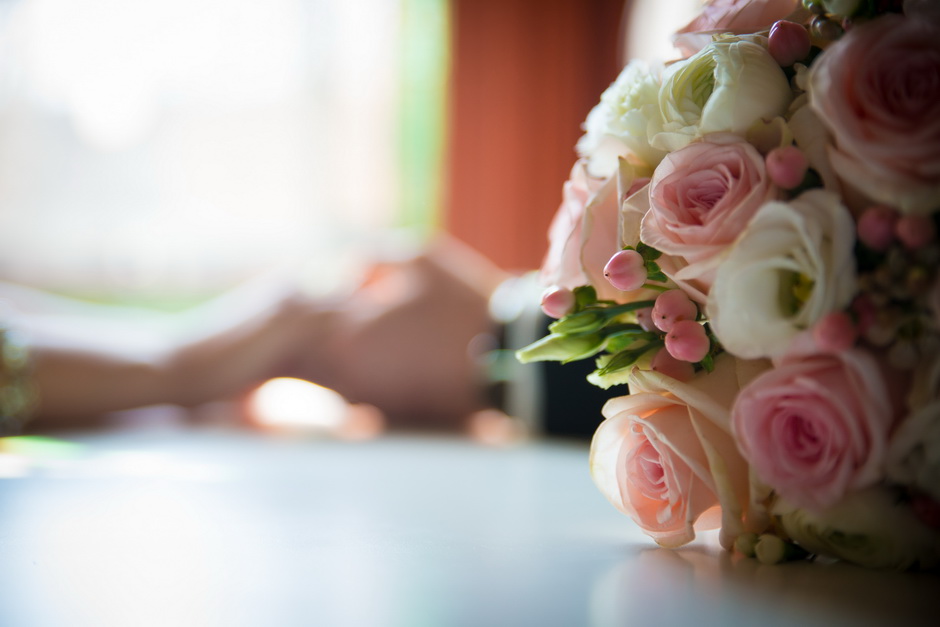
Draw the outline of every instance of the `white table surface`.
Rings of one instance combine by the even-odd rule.
[[[274,438],[224,430],[85,436],[63,457],[19,468],[25,476],[0,480],[0,625],[5,627],[238,626],[348,625],[352,626],[629,625],[934,625],[940,604],[940,576],[873,572],[841,564],[793,564],[770,567],[723,553],[710,538],[678,551],[659,549],[598,494],[588,476],[586,445],[568,443],[539,443],[499,449],[451,439],[394,437],[362,443]]]

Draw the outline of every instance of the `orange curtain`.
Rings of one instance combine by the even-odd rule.
[[[449,119],[445,192],[444,228],[510,271],[526,270],[538,267],[547,247],[546,234],[551,219],[560,202],[562,186],[576,158],[574,147],[587,114],[621,69],[620,38],[625,0],[451,0],[452,32],[451,77],[448,92]]]

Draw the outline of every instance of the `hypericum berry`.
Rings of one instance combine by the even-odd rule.
[[[788,20],[779,20],[771,27],[768,39],[768,51],[777,63],[782,67],[789,67],[800,61],[804,60],[809,54],[811,49],[811,40],[809,34],[803,25]]]
[[[678,320],[672,327],[665,337],[665,346],[670,355],[678,360],[695,363],[701,361],[707,355],[710,348],[710,342],[703,326],[692,320]]]
[[[653,321],[653,307],[648,307],[646,308],[640,309],[635,312],[637,322],[645,331],[652,332],[658,330]]]
[[[895,210],[887,206],[878,205],[867,208],[861,215],[857,224],[857,233],[860,241],[873,250],[883,252],[888,249],[895,240],[896,232],[896,227],[899,217]]]
[[[825,13],[826,9],[824,5],[822,0],[802,0],[802,4],[804,8],[814,14],[819,15]]]
[[[656,354],[652,360],[651,365],[652,370],[663,374],[679,381],[685,382],[691,380],[695,373],[692,363],[685,361],[681,361],[672,356],[666,348],[662,348]]]
[[[818,348],[828,353],[838,353],[853,347],[858,337],[858,330],[852,319],[847,313],[839,311],[829,313],[821,318],[813,327],[812,334]]]
[[[840,38],[844,32],[840,22],[835,21],[823,15],[817,15],[810,21],[810,29],[811,35],[818,39],[833,41]]]
[[[774,184],[784,189],[793,189],[800,185],[805,177],[808,167],[808,162],[804,153],[794,145],[789,145],[771,150],[766,157],[766,167],[768,175]]]
[[[698,310],[696,305],[681,289],[666,290],[658,296],[654,304],[652,315],[654,325],[663,332],[670,332],[677,321],[690,320],[694,321],[697,316]]]
[[[906,248],[910,250],[918,250],[931,243],[936,239],[936,228],[932,217],[920,215],[906,215],[899,218],[894,226],[897,237]]]
[[[564,288],[557,287],[553,287],[546,290],[543,294],[541,300],[541,310],[548,316],[556,319],[561,318],[571,312],[575,304],[575,296],[572,291]]]
[[[632,291],[641,287],[646,281],[648,275],[642,255],[634,250],[621,250],[613,255],[605,266],[604,275],[614,288],[624,291]]]

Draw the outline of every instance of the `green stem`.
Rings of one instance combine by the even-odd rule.
[[[614,306],[606,310],[610,317],[614,317],[621,314],[646,308],[651,307],[655,304],[655,300],[641,300]]]

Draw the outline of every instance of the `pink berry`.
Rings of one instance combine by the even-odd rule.
[[[789,67],[800,61],[804,60],[809,54],[811,49],[811,39],[805,27],[795,22],[784,20],[779,20],[772,25],[768,39],[768,52],[781,67]]]
[[[936,228],[932,218],[929,216],[917,215],[905,215],[897,220],[895,227],[895,233],[904,246],[910,250],[917,250],[933,242],[936,237]]]
[[[604,274],[608,281],[617,289],[624,291],[631,291],[640,288],[646,281],[648,275],[643,257],[636,250],[621,250],[612,256],[605,267]]]
[[[652,314],[653,316],[653,307],[648,307],[646,308],[640,309],[635,312],[637,322],[645,331],[652,332],[656,331],[656,327],[653,321]]]
[[[677,289],[665,291],[658,296],[654,304],[652,315],[654,325],[663,332],[670,332],[676,322],[684,320],[695,320],[698,312],[696,304],[682,291]]]
[[[570,313],[575,304],[575,297],[572,291],[564,288],[556,287],[547,289],[543,294],[541,301],[541,310],[548,316],[556,319],[561,318]]]
[[[789,145],[772,149],[766,157],[766,167],[769,178],[779,187],[786,189],[793,189],[800,185],[806,174],[808,167],[807,158],[801,150],[794,145]]]
[[[857,234],[862,243],[873,250],[880,252],[887,250],[895,240],[895,229],[899,218],[897,212],[888,206],[871,206],[863,212],[858,220],[857,227]]]
[[[651,362],[651,369],[677,380],[685,382],[691,380],[695,373],[693,365],[686,361],[681,361],[672,356],[669,351],[664,348],[658,351]]]
[[[852,319],[847,313],[839,311],[830,313],[821,318],[813,327],[812,334],[818,348],[824,352],[837,353],[847,350],[855,344],[858,336],[858,330]]]
[[[680,320],[675,322],[671,330],[665,337],[665,346],[670,355],[679,360],[693,363],[701,361],[708,352],[711,345],[703,326],[691,320]]]

